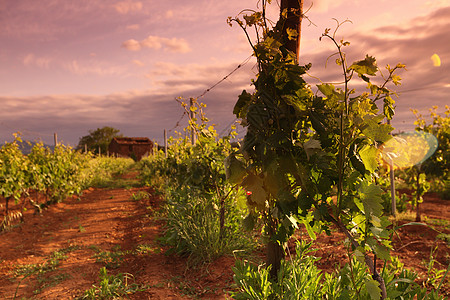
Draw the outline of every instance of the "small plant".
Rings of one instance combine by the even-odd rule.
[[[141,244],[136,247],[135,253],[144,255],[147,254],[160,253],[161,251],[162,250],[158,247],[153,246],[151,245],[145,244]]]
[[[437,245],[436,247],[431,249],[430,254],[429,261],[427,265],[427,278],[425,282],[424,283],[425,286],[430,286],[435,289],[440,289],[440,288],[444,281],[445,283],[445,279],[450,267],[450,263],[445,271],[445,269],[439,269],[435,268],[435,263],[437,262],[434,256],[434,254],[438,248]]]
[[[296,249],[296,256],[290,260],[283,260],[276,279],[269,276],[270,267],[263,265],[256,266],[246,261],[237,260],[234,269],[234,280],[239,291],[230,293],[234,299],[330,299],[336,300],[343,299],[355,300],[366,299],[379,299],[379,287],[375,284],[371,284],[371,277],[364,263],[353,257],[346,265],[331,274],[325,273],[318,269],[314,263],[319,259],[311,255],[311,243],[299,242]],[[387,299],[445,299],[438,295],[438,290],[443,281],[441,278],[437,283],[437,289],[430,292],[425,288],[420,286],[414,281],[417,277],[415,273],[404,268],[403,264],[396,258],[392,258],[391,262],[385,266],[382,275],[386,285]]]
[[[135,201],[139,201],[143,200],[148,199],[150,198],[150,194],[148,192],[142,191],[138,191],[140,192],[134,193],[131,196],[131,200]]]
[[[79,246],[75,245],[70,245],[69,247],[55,251],[49,257],[44,263],[38,264],[19,265],[12,271],[12,275],[16,278],[22,276],[17,286],[13,299],[16,299],[17,293],[22,282],[29,277],[33,275],[37,275],[37,281],[38,283],[34,292],[35,294],[40,293],[43,289],[47,287],[56,285],[60,282],[70,278],[70,275],[66,274],[55,275],[47,277],[44,276],[47,272],[55,270],[59,265],[61,260],[67,259],[66,254],[72,251],[79,249]]]
[[[96,250],[92,249],[97,252],[93,257],[96,258],[96,262],[105,264],[105,266],[109,269],[114,269],[119,267],[122,263],[124,259],[124,255],[128,254],[130,252],[128,251],[120,251],[119,249],[115,249],[115,250],[111,252],[109,251]]]
[[[145,286],[129,282],[134,280],[134,275],[127,273],[120,273],[116,275],[108,275],[107,269],[104,267],[100,269],[99,276],[100,282],[98,286],[94,285],[84,293],[84,295],[78,298],[79,300],[90,299],[122,299],[127,296],[127,295],[146,290]]]
[[[52,275],[48,277],[37,277],[38,285],[37,289],[33,291],[34,294],[38,294],[42,292],[45,288],[55,286],[64,281],[71,278],[70,274],[63,273],[65,274]]]
[[[166,244],[172,247],[171,251],[189,256],[192,262],[210,261],[225,254],[230,254],[235,250],[249,250],[254,246],[249,234],[242,231],[241,220],[242,216],[237,208],[227,204],[226,209],[229,212],[224,221],[225,226],[222,231],[218,215],[220,214],[219,201],[215,195],[201,195],[198,190],[185,187],[171,190],[166,201],[165,208],[166,230],[163,240]]]

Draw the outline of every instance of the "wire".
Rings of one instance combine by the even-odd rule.
[[[240,68],[248,63],[253,55],[248,56],[243,62],[236,67],[229,73],[220,80],[208,88],[202,93],[194,99],[198,99],[203,97],[209,92],[224,81],[226,80]],[[178,120],[173,128],[169,130],[169,132],[173,131],[175,129],[180,126],[180,124],[187,112],[183,112],[183,113],[179,120]],[[230,125],[235,122],[237,120],[234,120]]]
[[[230,76],[243,66],[247,64],[250,60],[253,55],[251,55],[248,57],[240,64],[228,74],[216,83],[209,88],[204,91],[203,93],[196,97],[196,99],[202,98],[203,96],[209,92],[218,85],[222,83],[224,81]]]

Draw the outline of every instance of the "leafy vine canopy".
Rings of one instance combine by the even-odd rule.
[[[285,12],[281,12],[280,21],[274,25],[266,19],[264,6],[262,12],[243,11],[239,16],[228,20],[230,24],[238,24],[246,34],[258,63],[258,75],[254,81],[255,91],[250,93],[245,90],[238,97],[233,112],[247,131],[238,151],[231,154],[225,162],[229,182],[240,185],[250,192],[247,201],[250,212],[248,218],[269,217],[278,220],[277,239],[281,242],[285,241],[299,224],[304,223],[312,236],[321,229],[328,230],[327,222],[342,222],[349,230],[358,231],[356,238],[362,241],[361,245],[379,253],[381,257],[386,257],[387,237],[385,230],[387,222],[381,215],[381,188],[375,184],[380,160],[380,146],[391,138],[392,126],[388,124],[394,115],[394,92],[387,87],[391,84],[400,85],[401,79],[395,72],[406,67],[399,63],[395,67],[387,66],[385,72],[381,72],[374,57],[369,55],[351,64],[347,62],[344,50],[350,43],[336,38],[336,30],[332,35],[327,28],[321,38],[330,40],[337,47],[336,63],[342,70],[342,84],[320,83],[315,92],[304,79],[312,65],[299,66],[295,54],[285,48],[285,38],[291,39],[296,37],[296,33],[291,31],[285,34],[280,30]],[[352,88],[354,82],[366,84],[367,89],[361,93]],[[250,40],[250,30],[255,30],[257,39],[255,43]],[[381,83],[376,85],[374,78],[380,78]]]

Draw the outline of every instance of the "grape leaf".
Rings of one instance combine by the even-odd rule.
[[[369,138],[375,141],[384,142],[390,139],[391,139],[391,137],[390,132],[394,129],[391,125],[387,124],[381,124],[380,122],[384,119],[384,115],[379,115],[375,116],[366,116],[365,118],[366,124],[367,126],[362,130],[364,134],[365,135]]]
[[[350,70],[354,70],[356,72],[361,76],[366,75],[374,76],[378,70],[377,63],[376,65],[376,60],[373,56],[366,55],[365,59],[353,63],[349,68]]]
[[[252,95],[244,90],[243,91],[240,96],[239,94],[238,100],[235,105],[233,110],[233,114],[235,114],[237,118],[245,118],[246,116],[248,106],[251,104],[252,100]]]
[[[258,176],[251,174],[250,174],[243,180],[242,184],[248,191],[252,192],[251,196],[250,196],[252,201],[257,205],[258,209],[262,210],[265,206],[265,202],[267,198],[267,194],[263,187],[263,179]]]
[[[381,289],[379,288],[379,284],[376,280],[372,279],[365,279],[365,288],[367,292],[373,300],[379,300],[381,296]]]
[[[377,155],[378,149],[372,146],[366,145],[359,151],[359,155],[364,165],[365,169],[372,173],[377,169],[378,165],[377,159]]]
[[[381,194],[382,196],[382,190],[379,186],[372,184],[368,184],[367,182],[363,182],[359,189],[360,198],[363,204],[365,216],[373,215],[376,216],[381,216],[383,207],[381,203],[382,201]]]
[[[233,155],[231,155],[226,158],[224,162],[225,168],[226,178],[229,182],[233,184],[237,184],[241,183],[243,179],[246,175],[247,173],[245,169],[244,164],[240,161]]]

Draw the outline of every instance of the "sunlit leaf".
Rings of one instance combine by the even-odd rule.
[[[368,55],[365,56],[367,57],[363,60],[358,61],[352,64],[349,68],[350,70],[354,70],[356,72],[360,75],[369,75],[374,76],[378,70],[378,69],[375,58]]]
[[[377,216],[381,216],[383,207],[381,203],[382,201],[381,196],[383,191],[379,186],[369,183],[363,182],[360,187],[359,192],[360,198],[363,204],[364,208],[364,212],[367,216],[372,215]]]
[[[359,151],[359,156],[360,156],[366,170],[367,170],[372,173],[377,169],[378,165],[377,157],[378,149],[372,146],[366,145]]]

